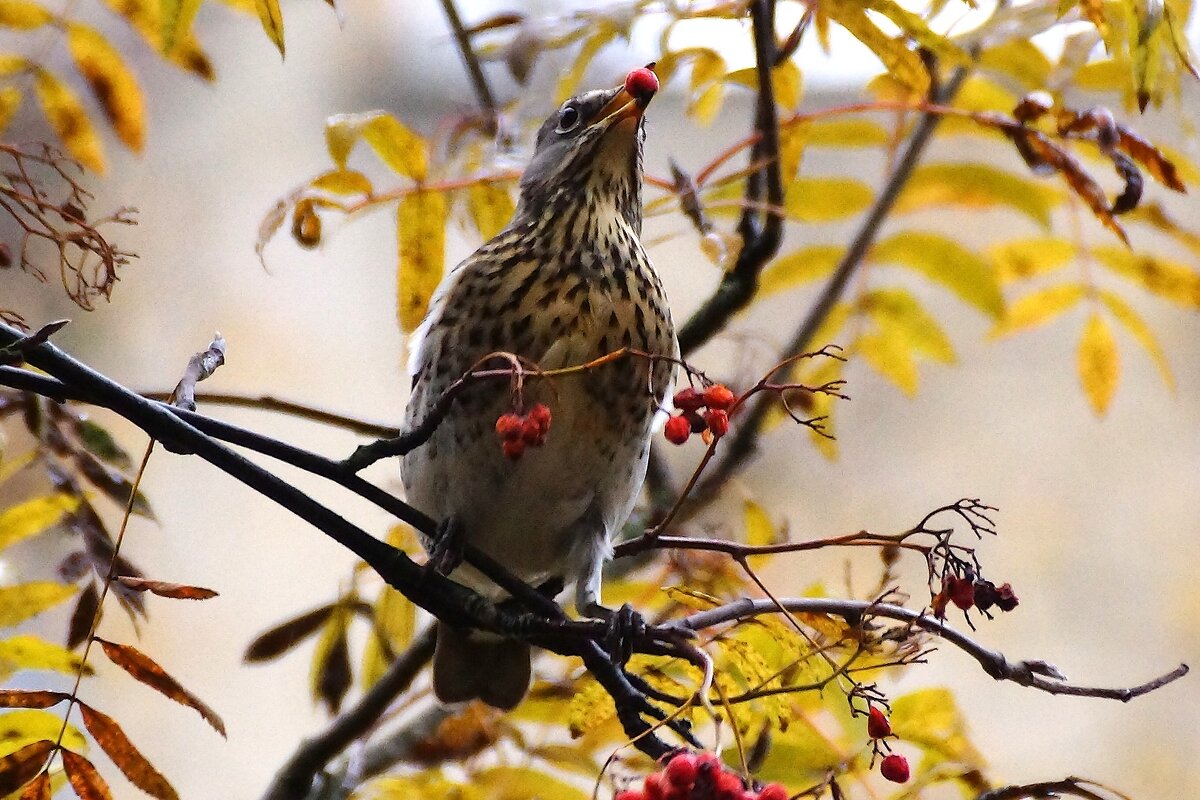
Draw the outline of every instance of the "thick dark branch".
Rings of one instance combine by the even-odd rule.
[[[734,314],[749,304],[757,290],[759,276],[766,263],[777,253],[782,239],[783,219],[780,208],[784,199],[779,159],[779,126],[772,80],[772,66],[775,62],[777,47],[774,26],[774,0],[755,0],[751,6],[758,81],[755,127],[757,136],[750,155],[750,163],[764,165],[747,178],[746,206],[737,229],[743,240],[735,264],[724,276],[713,295],[695,312],[679,331],[680,352],[686,357],[725,327]]]
[[[377,724],[383,714],[395,699],[408,688],[419,673],[432,658],[435,640],[435,628],[430,626],[414,640],[412,644],[394,660],[382,677],[362,696],[354,706],[342,712],[322,732],[304,741],[276,775],[271,785],[263,796],[263,800],[291,800],[305,796],[310,790],[317,774],[352,742],[364,735]]]
[[[840,298],[871,247],[903,188],[922,157],[941,118],[940,114],[924,112],[905,149],[836,268],[809,312],[780,354],[780,361],[805,351],[813,346],[812,339]],[[723,455],[713,464],[700,492],[701,496],[722,483],[752,455],[774,398],[765,395],[756,399],[741,419],[723,449]],[[959,66],[945,84],[935,89],[930,101],[938,104],[948,102],[954,97],[970,70]]]
[[[485,123],[490,133],[495,133],[498,126],[498,113],[496,104],[479,59],[473,48],[470,38],[458,13],[454,0],[442,0],[442,7],[449,23],[460,55],[467,70],[478,101],[485,114]]]
[[[777,601],[746,598],[712,609],[693,614],[678,621],[680,625],[698,631],[717,625],[764,614],[778,613],[781,607],[789,612],[837,615],[856,625],[868,616],[888,618],[907,623],[933,634],[964,651],[978,662],[986,673],[995,679],[1009,681],[1049,693],[1120,700],[1124,702],[1162,687],[1186,675],[1190,669],[1183,664],[1171,671],[1137,686],[1126,688],[1085,687],[1066,683],[1064,675],[1053,665],[1041,660],[1026,660],[1011,662],[1000,652],[989,648],[926,613],[887,603],[823,598],[781,598]]]

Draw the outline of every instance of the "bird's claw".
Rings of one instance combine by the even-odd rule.
[[[585,610],[588,615],[604,620],[607,624],[604,641],[607,652],[614,663],[624,665],[632,655],[634,646],[637,640],[645,636],[648,626],[643,616],[627,603],[615,610],[596,604]]]
[[[447,576],[455,570],[463,561],[463,543],[460,526],[450,517],[441,521],[438,525],[434,539],[429,549],[429,559],[426,565],[426,569]]]

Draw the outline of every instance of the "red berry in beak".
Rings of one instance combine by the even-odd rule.
[[[659,89],[659,82],[657,76],[648,68],[640,68],[632,71],[627,75],[624,86],[626,92],[642,103],[648,102]]]

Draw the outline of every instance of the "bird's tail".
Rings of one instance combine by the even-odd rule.
[[[496,708],[508,710],[520,703],[529,689],[531,674],[531,648],[525,643],[508,639],[481,639],[477,633],[438,623],[433,667],[433,688],[438,699],[444,703],[454,703],[478,699]]]

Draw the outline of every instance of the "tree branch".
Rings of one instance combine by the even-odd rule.
[[[399,435],[399,428],[359,419],[268,395],[251,396],[217,392],[200,392],[195,395],[196,404],[209,404],[256,409],[280,413],[341,428],[357,434],[382,438],[391,438]],[[163,402],[169,398],[170,392],[155,391],[140,393],[145,397]]]
[[[498,128],[498,111],[495,101],[478,57],[474,50],[467,32],[458,13],[454,0],[441,0],[443,9],[451,28],[461,58],[467,70],[478,101],[485,114],[485,123],[490,134],[495,134]]]
[[[779,127],[773,87],[772,66],[776,60],[777,44],[774,27],[774,0],[755,0],[750,7],[753,27],[758,85],[755,125],[756,137],[750,153],[750,163],[763,165],[747,178],[746,205],[738,227],[743,242],[735,263],[724,276],[713,295],[692,315],[679,331],[680,350],[685,357],[722,330],[735,313],[749,304],[757,290],[759,274],[778,249],[782,240],[783,219],[782,214],[783,191],[779,159]],[[764,189],[766,200],[763,206]]]

